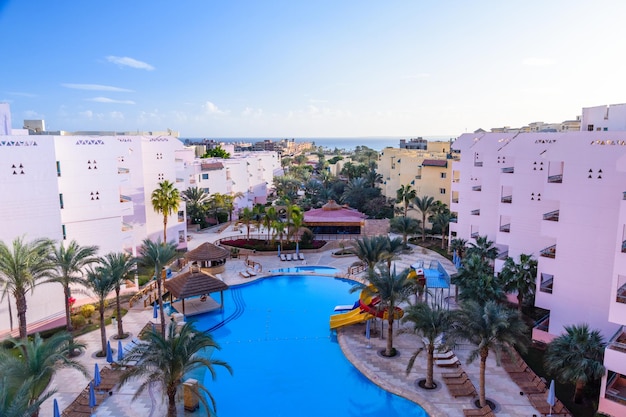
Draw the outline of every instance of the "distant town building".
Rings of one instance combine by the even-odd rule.
[[[426,150],[428,141],[427,140],[420,137],[416,138],[411,138],[408,143],[405,139],[400,139],[399,148],[402,149]]]

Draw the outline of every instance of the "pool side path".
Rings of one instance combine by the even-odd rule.
[[[435,368],[435,379],[440,385],[439,389],[427,391],[416,387],[415,382],[425,375],[426,357],[423,353],[419,355],[411,373],[407,376],[405,372],[407,362],[414,351],[422,345],[417,336],[410,334],[394,334],[394,345],[400,352],[399,357],[391,359],[379,356],[377,352],[384,348],[386,341],[377,335],[368,341],[364,335],[365,324],[344,327],[338,331],[338,341],[348,360],[372,381],[384,389],[420,404],[431,417],[463,417],[462,408],[474,408],[469,397],[453,398],[441,380],[440,373],[453,371],[449,368]],[[139,383],[132,382],[105,400],[94,412],[95,416],[110,417],[161,416],[166,414],[167,405],[164,397],[156,390],[144,392],[138,399],[131,400]],[[525,417],[539,414],[532,406],[503,368],[497,366],[491,354],[487,362],[487,397],[500,404],[496,414],[501,417]],[[52,400],[57,398],[61,410],[65,409],[80,393],[90,380],[77,371],[65,369],[58,371],[49,387],[58,392],[42,405],[40,416],[52,415]],[[235,285],[263,278],[270,270],[302,265],[302,261],[282,261],[275,255],[254,254],[248,258],[262,264],[263,272],[252,278],[243,278],[238,272],[246,269],[245,258],[228,260],[225,271],[219,275],[228,285]],[[96,358],[95,354],[99,351],[100,339],[99,330],[79,337],[78,341],[87,345],[87,350],[78,358],[92,377],[95,363],[102,369],[107,364],[105,358]],[[337,268],[343,275],[354,261],[354,257],[333,257],[331,250],[312,253],[304,251],[307,266],[327,266]],[[146,323],[153,321],[152,309],[132,308],[124,318],[124,330],[132,335],[123,341],[124,345],[137,336]],[[440,261],[449,274],[457,272],[451,262],[434,252],[416,247],[412,254],[404,254],[396,263],[398,268],[407,267],[418,259]],[[213,242],[232,233],[229,228],[220,233],[213,232],[191,233],[192,238],[189,243],[190,250],[205,242]],[[470,350],[457,350],[456,354],[462,362],[462,366],[478,389],[478,360],[469,366],[465,360]],[[109,325],[106,331],[113,347],[117,347],[117,341],[113,339],[116,329]],[[178,412],[180,416],[199,416],[199,412],[191,413],[185,411],[181,399]],[[329,317],[332,311],[332,306],[329,310]],[[219,397],[217,403],[219,414]]]

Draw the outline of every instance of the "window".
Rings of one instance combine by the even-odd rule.
[[[553,290],[553,282],[554,276],[550,274],[545,273],[541,273],[541,276],[540,291],[543,292],[552,294]]]
[[[184,222],[184,211],[178,211],[178,222]]]
[[[66,232],[66,226],[64,225],[62,225],[62,232],[63,240],[66,240],[67,237]]]
[[[203,173],[201,177],[202,180],[208,180],[209,178],[209,174],[207,173]]]
[[[447,173],[445,172],[441,172],[440,174],[440,178],[443,179],[445,179],[447,177]]]
[[[61,192],[59,195],[60,208],[63,209],[64,207],[63,195]]]
[[[185,241],[185,232],[182,230],[181,229],[178,233],[179,237],[179,243],[184,243]]]
[[[440,194],[446,194],[446,189],[444,188],[440,188]]]
[[[209,194],[209,188],[204,188],[202,189],[205,193]]]
[[[594,126],[595,125],[591,124],[587,126],[587,131],[594,131]]]
[[[60,161],[56,161],[57,175],[59,178],[61,175],[61,170]]]

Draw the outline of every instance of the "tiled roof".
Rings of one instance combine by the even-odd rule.
[[[208,242],[205,242],[196,248],[190,251],[185,254],[185,258],[190,261],[206,261],[219,260],[224,259],[228,257],[230,253],[227,249],[219,247],[215,245]]]
[[[426,166],[443,167],[447,167],[447,160],[429,159],[424,159],[422,163],[422,166]]]
[[[201,165],[201,169],[202,171],[219,170],[224,168],[224,165],[220,162],[213,162],[211,163],[202,163]]]
[[[164,283],[165,287],[175,298],[180,299],[223,291],[229,288],[227,284],[211,275],[201,271],[196,272],[187,272],[180,274]]]

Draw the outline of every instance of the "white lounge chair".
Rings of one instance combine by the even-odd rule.
[[[460,363],[457,357],[455,355],[450,358],[446,359],[436,359],[435,362],[437,366],[442,367],[450,367],[459,365]]]
[[[305,258],[303,254],[304,253],[299,252],[298,255],[298,259],[301,260],[305,260]]]
[[[250,275],[245,271],[239,271],[239,275],[244,278],[250,278]]]
[[[290,253],[286,255],[287,261],[292,261],[292,253],[291,255]]]
[[[281,261],[286,261],[287,259],[285,254],[281,254],[280,257]]]
[[[251,276],[256,276],[257,274],[254,270],[250,269],[249,268],[246,272]]]

